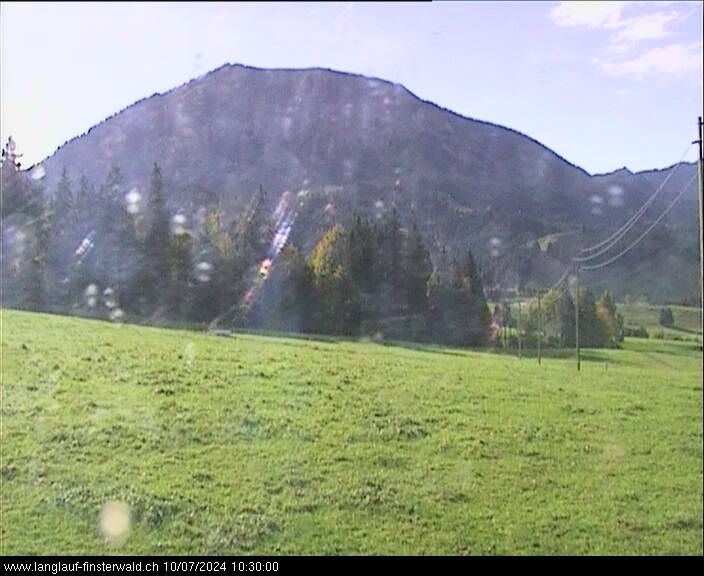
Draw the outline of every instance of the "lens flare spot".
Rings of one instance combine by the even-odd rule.
[[[128,213],[133,214],[139,213],[141,209],[142,197],[137,188],[136,187],[131,189],[128,193],[125,198],[125,207]]]
[[[115,501],[111,501],[104,504],[101,510],[99,519],[100,531],[107,543],[113,545],[121,545],[128,537],[131,525],[131,514],[129,506],[123,502]]]
[[[205,261],[200,261],[196,266],[196,279],[200,282],[205,283],[210,281],[213,268],[211,264]]]
[[[181,214],[177,214],[173,216],[171,223],[172,232],[177,235],[186,234],[186,227],[187,219],[185,215]]]
[[[110,312],[109,317],[111,321],[115,322],[119,322],[124,316],[124,312],[119,308],[115,308]]]
[[[190,367],[195,359],[195,348],[192,342],[188,342],[188,343],[185,347],[183,356],[186,366]]]
[[[267,278],[269,274],[271,269],[272,261],[268,258],[261,263],[259,271],[259,276],[262,278]]]
[[[620,207],[624,205],[624,197],[623,199],[624,192],[622,187],[615,185],[611,185],[608,190],[608,202],[610,206],[615,207]]]

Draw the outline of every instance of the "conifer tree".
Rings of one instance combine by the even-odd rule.
[[[192,296],[191,291],[193,237],[188,231],[172,235],[170,244],[169,259],[169,274],[168,307],[171,313],[181,318],[189,317]]]
[[[490,319],[490,312],[485,297],[481,277],[472,252],[468,250],[465,255],[462,268],[462,276],[464,280],[464,284],[467,319],[467,325],[466,340],[468,344],[476,346],[485,344],[488,338]]]
[[[415,224],[409,234],[404,247],[404,258],[403,275],[405,282],[405,295],[409,311],[413,314],[422,314],[426,312],[428,307],[428,282],[432,273],[432,264],[429,253],[425,246],[421,234]]]
[[[147,230],[143,252],[143,259],[141,265],[140,283],[142,284],[142,292],[148,306],[153,308],[161,301],[166,300],[166,284],[169,277],[169,253],[171,232],[169,215],[166,206],[161,171],[155,162],[152,171],[149,192],[146,209],[146,216]]]

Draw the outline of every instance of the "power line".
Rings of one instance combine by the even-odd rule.
[[[552,291],[562,284],[574,267],[570,266],[565,270],[565,271],[558,281],[550,288],[546,291],[546,293]]]
[[[588,266],[581,266],[581,270],[596,270],[607,266],[619,259],[640,243],[647,234],[666,216],[687,190],[696,178],[696,174],[695,174],[656,220],[630,245],[625,249],[623,251],[602,263]]]
[[[583,262],[592,260],[603,254],[612,248],[637,222],[647,210],[667,183],[682,165],[682,161],[692,145],[690,142],[687,146],[680,159],[676,164],[674,169],[670,171],[666,177],[651,196],[625,224],[611,235],[604,240],[590,247],[580,250],[580,252],[589,252],[601,248],[596,253],[586,256],[578,257],[574,257],[572,261]]]
[[[651,196],[631,218],[620,228],[600,243],[581,250],[581,254],[598,250],[596,253],[586,256],[572,258],[572,264],[558,281],[549,291],[553,290],[561,284],[573,268],[576,273],[575,308],[575,345],[577,361],[577,371],[581,370],[581,356],[579,326],[579,276],[580,270],[595,270],[606,267],[626,254],[641,242],[669,212],[680,199],[695,179],[696,175],[687,183],[655,221],[629,246],[618,254],[602,263],[582,267],[582,262],[591,261],[614,247],[638,221],[654,201],[657,196],[680,166],[691,144],[688,144],[680,159]],[[699,172],[701,179],[702,162],[700,157],[699,164]],[[542,328],[542,315],[539,311],[541,326]],[[700,120],[700,139],[701,137],[701,118]],[[538,302],[540,311],[540,296]]]

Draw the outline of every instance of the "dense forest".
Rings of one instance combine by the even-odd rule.
[[[2,238],[3,306],[77,313],[116,320],[136,318],[157,323],[165,320],[208,324],[211,328],[234,327],[431,342],[458,346],[515,345],[519,334],[528,346],[539,338],[547,345],[570,346],[574,345],[574,303],[567,287],[545,294],[540,310],[536,298],[526,302],[519,323],[509,306],[495,306],[492,314],[486,299],[480,270],[468,245],[459,259],[443,250],[433,259],[416,224],[402,221],[394,208],[373,218],[358,213],[325,229],[307,253],[288,238],[306,204],[285,191],[272,211],[274,199],[261,187],[236,215],[214,202],[194,214],[170,210],[167,203],[169,180],[155,163],[143,195],[136,186],[127,190],[120,169],[114,165],[105,181],[97,188],[83,176],[74,181],[65,169],[54,190],[44,190],[42,165],[23,172],[11,139],[3,151],[2,178]],[[608,292],[598,300],[585,288],[580,294],[580,327],[585,346],[614,346],[622,339],[622,321]]]

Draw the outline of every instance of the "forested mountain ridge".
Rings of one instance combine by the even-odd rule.
[[[164,176],[166,201],[171,211],[194,214],[207,205],[218,204],[230,218],[241,210],[260,186],[267,190],[271,210],[283,190],[309,191],[308,202],[291,230],[291,242],[307,252],[326,229],[357,212],[375,219],[395,207],[404,223],[416,223],[434,256],[445,246],[455,255],[470,246],[476,257],[487,289],[499,293],[531,284],[550,285],[581,246],[600,240],[628,219],[673,168],[634,174],[625,169],[594,177],[527,136],[507,128],[462,116],[420,99],[400,85],[377,79],[320,69],[268,70],[228,64],[166,93],[153,95],[131,106],[70,141],[44,161],[46,193],[52,194],[65,168],[73,182],[83,176],[97,188],[104,182],[112,166],[118,166],[123,174],[125,190],[146,188],[153,163],[158,162]],[[642,294],[654,301],[681,301],[697,297],[696,240],[690,233],[696,225],[696,194],[694,188],[655,232],[618,265],[592,276],[597,287],[610,287],[619,297]],[[694,164],[682,164],[643,221],[652,221],[695,171]]]

